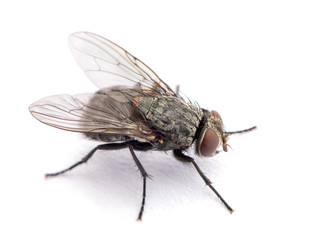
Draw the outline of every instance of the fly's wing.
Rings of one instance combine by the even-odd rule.
[[[165,83],[148,67],[142,62],[126,51],[122,48],[110,41],[102,37],[92,33],[86,32],[78,32],[70,36],[69,41],[72,52],[77,61],[86,74],[94,83],[100,89],[111,87],[118,85],[123,85],[132,88],[138,88],[142,90],[153,91],[162,95],[171,95],[176,96],[173,90]]]
[[[38,120],[50,126],[69,131],[86,133],[89,132],[97,132],[101,133],[125,135],[143,141],[149,141],[153,139],[152,132],[145,123],[135,117],[135,113],[133,107],[128,98],[127,98],[122,94],[119,95],[116,91],[115,96],[111,97],[109,92],[108,95],[102,94],[80,94],[72,96],[70,95],[57,95],[44,98],[32,104],[29,109],[32,115]]]

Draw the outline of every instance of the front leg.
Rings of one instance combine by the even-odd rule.
[[[174,149],[173,152],[176,159],[181,161],[184,162],[188,162],[192,163],[203,180],[222,202],[225,206],[232,214],[234,211],[221,196],[218,192],[212,185],[211,181],[207,178],[199,167],[194,160],[194,159],[188,156],[183,154],[182,150],[178,149]]]

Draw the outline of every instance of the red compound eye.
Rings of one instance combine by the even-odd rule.
[[[220,115],[217,111],[211,110],[211,114],[216,117],[220,119],[222,122],[222,119]]]
[[[213,155],[215,152],[218,146],[219,142],[219,138],[215,132],[211,129],[208,129],[205,134],[200,147],[200,155],[207,157]]]

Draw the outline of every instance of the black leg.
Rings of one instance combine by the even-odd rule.
[[[56,176],[64,173],[82,164],[87,162],[97,150],[117,150],[125,148],[127,148],[129,144],[133,144],[134,142],[130,141],[132,142],[117,143],[113,143],[103,144],[97,146],[93,149],[80,161],[76,163],[68,168],[58,172],[45,174],[45,178],[46,177]]]
[[[135,140],[131,140],[131,141],[120,143],[111,143],[99,145],[97,146],[93,149],[80,161],[76,163],[68,168],[58,172],[45,174],[46,177],[55,176],[62,174],[82,164],[87,162],[97,150],[117,150],[129,147],[132,157],[141,173],[143,180],[143,194],[141,208],[139,212],[138,219],[140,222],[142,219],[143,211],[144,211],[146,192],[146,178],[149,177],[149,176],[140,162],[136,156],[134,152],[134,149],[140,151],[146,151],[152,149],[153,147],[150,143],[144,142],[139,142]]]
[[[142,219],[142,217],[144,209],[145,204],[146,190],[146,178],[149,176],[135,154],[134,150],[132,145],[129,145],[129,149],[134,160],[138,168],[139,169],[143,179],[143,191],[141,207],[139,212],[138,219],[136,220],[141,221]]]
[[[180,149],[176,149],[173,151],[175,158],[183,162],[189,162],[193,164],[197,171],[204,181],[209,187],[216,195],[222,202],[225,206],[230,212],[231,214],[234,211],[221,196],[215,188],[213,187],[211,182],[204,174],[194,160],[194,159],[188,156],[184,155]]]

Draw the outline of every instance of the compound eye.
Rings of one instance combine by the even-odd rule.
[[[214,154],[215,153],[219,143],[219,138],[217,134],[212,129],[208,129],[205,134],[202,141],[200,148],[200,155],[207,157],[208,157]]]
[[[211,110],[211,114],[216,117],[220,119],[222,122],[222,119],[220,115],[217,111]]]

